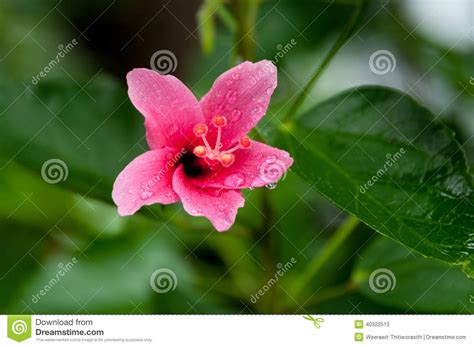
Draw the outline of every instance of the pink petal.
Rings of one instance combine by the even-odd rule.
[[[127,80],[129,88],[128,93],[131,100],[134,105],[145,117],[145,125],[147,132],[147,142],[151,149],[156,149],[166,146],[182,149],[181,148],[185,147],[195,139],[193,132],[193,128],[196,123],[203,122],[203,116],[199,105],[196,99],[192,93],[183,83],[173,76],[169,75],[164,76],[152,70],[141,68],[130,71],[127,75]]]
[[[250,149],[242,149],[235,152],[235,162],[229,167],[220,169],[215,171],[211,171],[207,176],[193,179],[193,183],[198,186],[205,188],[217,188],[236,189],[261,187],[276,182],[281,179],[293,162],[293,160],[287,152],[257,141],[252,141],[252,145]]]
[[[242,136],[247,134],[259,121],[266,112],[271,96],[277,84],[277,77],[276,68],[269,60],[265,60],[255,63],[245,62],[225,72],[217,78],[209,92],[201,99],[200,104],[207,124],[211,124],[213,117],[217,115],[222,115],[226,117],[228,121],[228,125],[222,129],[222,143],[224,149],[228,147]],[[209,138],[214,144],[216,130],[214,127],[210,126]]]
[[[148,151],[137,157],[125,167],[117,177],[113,187],[112,196],[113,200],[118,208],[118,213],[123,216],[133,214],[144,205],[150,205],[155,203],[168,204],[179,201],[179,196],[172,190],[172,178],[176,163],[176,158],[179,158],[179,151],[173,148],[166,147],[161,149]]]
[[[203,216],[209,219],[217,231],[226,231],[232,226],[235,220],[238,208],[243,207],[245,201],[240,191],[236,190],[208,189],[204,189],[194,186],[189,179],[184,173],[181,165],[176,170],[173,177],[173,188],[180,197],[184,208],[191,216]]]

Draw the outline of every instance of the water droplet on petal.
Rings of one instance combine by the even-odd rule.
[[[234,109],[231,114],[232,120],[233,121],[237,121],[241,118],[242,114],[242,112],[238,109]]]
[[[265,163],[272,163],[276,161],[277,159],[277,157],[273,155],[269,155],[271,156],[267,156],[265,161],[267,162]]]
[[[128,191],[129,194],[132,194],[133,192],[132,188],[131,190],[130,188]]]
[[[143,191],[141,194],[141,198],[142,200],[146,200],[153,196],[153,193],[150,191]]]
[[[239,79],[239,75],[235,73],[234,73],[231,75],[232,79],[237,80]]]
[[[267,88],[266,93],[267,95],[271,95],[273,92],[273,88],[269,87],[271,88]]]
[[[270,183],[266,185],[266,188],[273,190],[274,189],[277,187],[277,183]]]
[[[239,173],[235,173],[228,176],[224,181],[224,185],[228,188],[239,188],[243,185],[245,181],[245,177],[243,174]]]
[[[259,105],[257,106],[251,111],[250,115],[256,117],[254,116],[259,116],[261,115],[263,111],[263,107]]]
[[[228,90],[226,94],[226,100],[230,103],[234,103],[236,101],[237,97],[237,92],[234,90]]]

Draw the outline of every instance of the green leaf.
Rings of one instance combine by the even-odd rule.
[[[202,4],[197,13],[197,17],[198,27],[199,31],[202,50],[205,54],[209,54],[213,51],[215,38],[215,29],[214,14],[216,11],[216,7],[217,5],[215,0],[205,0]]]
[[[296,160],[293,169],[323,195],[341,208],[356,216],[377,231],[426,256],[433,257],[452,264],[462,264],[466,273],[473,278],[474,238],[473,187],[462,147],[455,141],[453,132],[437,121],[429,110],[421,106],[410,97],[397,91],[380,87],[362,87],[347,91],[329,99],[302,116],[297,122],[282,129],[288,150]]]
[[[118,218],[115,206],[94,199],[84,198],[79,195],[47,183],[39,177],[36,173],[19,166],[16,163],[12,163],[0,173],[0,219],[10,222],[16,222],[26,226],[31,230],[35,230],[38,234],[45,230],[66,229],[72,227],[77,228],[81,234],[87,233],[109,237],[122,233],[133,223],[135,219]]]
[[[417,312],[444,313],[465,313],[472,312],[474,305],[471,301],[471,297],[474,290],[474,282],[463,275],[459,268],[434,259],[427,259],[413,253],[407,249],[386,238],[380,238],[371,244],[361,255],[361,261],[359,261],[353,274],[353,279],[358,285],[361,293],[377,303],[406,310]]]
[[[216,32],[216,25],[215,21],[217,16],[221,20],[226,27],[232,32],[234,32],[236,28],[236,24],[232,14],[226,8],[223,0],[204,0],[201,5],[197,13],[197,19],[201,45],[202,50],[205,54],[209,54],[213,52],[215,44]]]
[[[156,224],[152,235],[139,231],[141,235],[133,235],[132,231],[151,228],[149,223],[144,223],[141,227],[137,225],[119,238],[109,239],[93,239],[78,251],[72,254],[61,251],[41,260],[42,266],[23,287],[10,307],[11,312],[25,310],[25,303],[32,312],[94,313],[107,312],[137,313],[144,312],[170,312],[174,309],[183,312],[188,308],[186,302],[193,302],[195,294],[189,290],[193,277],[192,270],[177,251],[176,242],[160,224]],[[160,289],[168,288],[169,292],[160,293],[153,290],[152,279],[156,279],[156,286]],[[173,274],[159,276],[154,272],[161,269],[161,273],[167,273],[162,269],[169,269]],[[152,303],[155,297],[158,303],[156,308]],[[134,306],[138,304],[139,310]]]
[[[3,156],[0,162],[0,171],[5,170],[14,160],[32,170],[41,178],[41,170],[44,163],[51,159],[61,159],[67,167],[67,178],[56,185],[68,188],[80,193],[110,201],[111,187],[118,172],[137,154],[145,151],[143,119],[133,107],[128,99],[124,85],[104,76],[95,76],[88,82],[80,83],[82,88],[74,83],[40,81],[37,85],[27,84],[11,81],[0,81],[0,149]]]

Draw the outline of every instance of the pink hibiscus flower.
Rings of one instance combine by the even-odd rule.
[[[225,72],[216,80],[211,89],[199,102],[188,88],[174,76],[168,75],[164,76],[147,69],[133,69],[127,76],[129,98],[145,118],[146,138],[150,149],[130,162],[118,176],[113,187],[112,197],[118,208],[118,213],[123,216],[133,214],[143,206],[157,203],[169,204],[181,201],[185,210],[191,215],[207,217],[218,231],[226,231],[234,223],[238,208],[245,206],[241,189],[260,187],[276,182],[294,162],[287,152],[250,139],[247,135],[265,113],[272,94],[277,84],[276,68],[269,60],[255,63],[245,62]]]

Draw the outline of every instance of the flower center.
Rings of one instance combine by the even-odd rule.
[[[248,136],[241,137],[237,145],[227,150],[222,150],[223,146],[221,142],[222,130],[227,124],[227,120],[225,116],[216,115],[213,119],[212,123],[217,129],[217,136],[215,145],[212,148],[211,146],[206,138],[208,132],[208,128],[205,124],[201,123],[196,124],[193,129],[195,135],[201,138],[204,144],[197,146],[193,149],[193,152],[197,157],[205,159],[211,167],[217,162],[221,164],[222,166],[227,167],[231,166],[235,160],[234,152],[240,149],[249,149],[251,146],[251,141]]]

